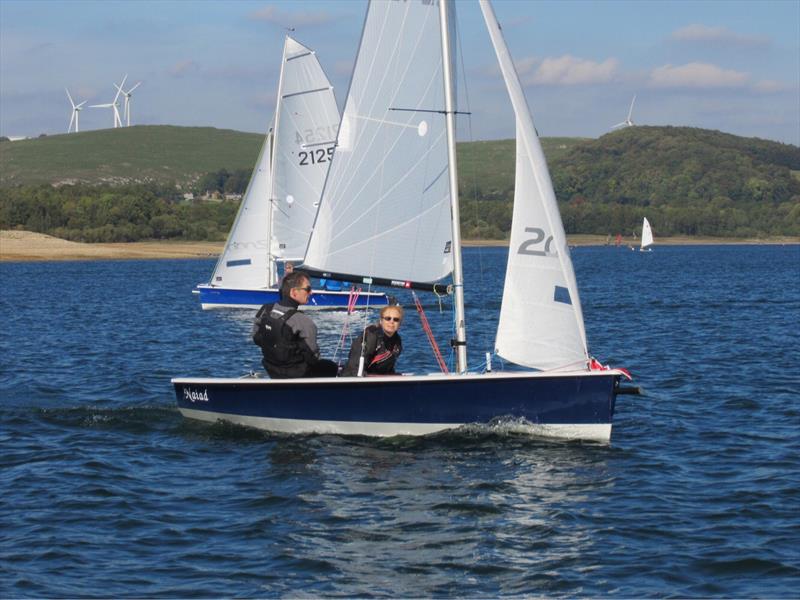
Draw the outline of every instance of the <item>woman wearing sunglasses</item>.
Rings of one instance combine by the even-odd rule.
[[[364,331],[363,335],[357,337],[352,344],[347,365],[343,369],[342,376],[376,375],[384,375],[395,374],[395,363],[402,350],[401,338],[398,332],[403,316],[403,308],[397,305],[391,305],[382,307],[378,324],[368,326]],[[362,372],[358,373],[362,351],[364,360]]]

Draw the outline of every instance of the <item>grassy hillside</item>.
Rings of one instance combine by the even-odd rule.
[[[183,187],[190,186],[204,174],[224,169],[231,171],[253,168],[263,139],[263,135],[210,128],[163,126],[136,126],[132,127],[58,135],[21,141],[0,143],[0,186],[69,182],[102,183],[137,183],[178,184]],[[465,190],[471,188],[471,180],[479,180],[489,189],[506,188],[505,182],[513,181],[514,155],[514,140],[463,143],[458,145],[462,185]],[[578,138],[547,138],[542,142],[548,158],[557,158],[582,141]]]
[[[111,129],[50,136],[28,140],[0,143],[0,186],[43,183],[84,182],[93,184],[146,183],[189,185],[206,173],[224,168],[231,170],[247,168],[252,169],[263,139],[263,135],[211,128],[163,126],[135,126],[128,128]]]

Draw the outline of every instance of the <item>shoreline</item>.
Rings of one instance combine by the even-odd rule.
[[[10,230],[1,230],[0,235],[0,262],[25,262],[138,259],[171,259],[210,258],[217,257],[224,247],[224,242],[152,241],[122,243],[88,243],[74,242],[34,232]],[[746,238],[717,238],[677,236],[657,239],[655,246],[684,245],[789,245],[800,244],[800,238],[785,237],[764,239]],[[567,236],[570,246],[606,246],[607,236],[580,234]],[[463,247],[508,247],[508,240],[464,240]],[[620,246],[639,245],[637,240],[625,238]]]

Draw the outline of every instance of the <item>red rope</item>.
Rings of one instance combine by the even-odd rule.
[[[349,315],[353,313],[355,309],[358,297],[361,291],[361,288],[351,287],[348,300],[347,313]],[[338,363],[341,367],[341,359],[344,353],[344,347],[345,341],[349,332],[349,318],[344,323],[336,353],[337,355],[340,348],[343,350],[342,354],[339,358]]]
[[[351,314],[355,309],[358,297],[361,291],[360,286],[359,288],[351,287],[350,293],[348,301],[348,305],[347,310],[348,314]]]
[[[448,375],[449,371],[448,368],[442,356],[422,306],[416,294],[412,292],[416,308],[419,314],[423,329],[427,336],[433,350],[436,359],[442,372]]]

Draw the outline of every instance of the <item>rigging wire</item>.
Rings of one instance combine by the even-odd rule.
[[[437,362],[441,370],[444,374],[448,374],[450,372],[446,363],[443,358],[421,303],[418,298],[415,292],[412,289],[412,295],[416,309],[419,315],[421,324],[431,346]]]
[[[333,359],[341,367],[341,363],[340,356],[338,360],[339,350],[343,350],[345,346],[345,342],[348,337],[351,317],[355,310],[358,298],[362,290],[360,287],[351,286],[349,295],[346,315],[347,315],[343,325],[338,344],[334,352]],[[369,303],[369,296],[366,302]],[[342,356],[344,356],[344,352],[342,352]]]

